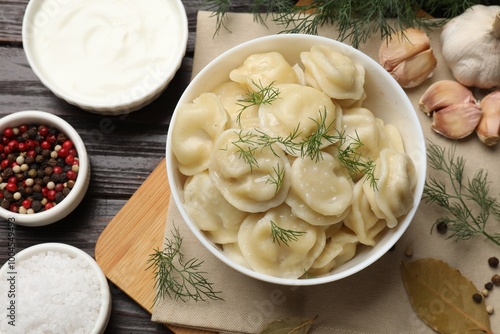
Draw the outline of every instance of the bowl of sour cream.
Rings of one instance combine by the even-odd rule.
[[[56,95],[69,103],[89,111],[102,114],[122,114],[137,110],[150,103],[162,93],[179,68],[186,51],[188,32],[187,18],[183,4],[180,0],[36,0],[31,0],[27,6],[23,21],[22,35],[24,51],[31,68],[44,85]]]

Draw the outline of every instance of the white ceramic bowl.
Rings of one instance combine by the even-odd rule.
[[[314,285],[334,281],[351,275],[363,269],[374,262],[387,252],[402,235],[409,225],[419,205],[425,180],[426,166],[426,152],[424,136],[420,124],[410,100],[394,79],[373,59],[356,49],[334,40],[318,36],[294,34],[282,34],[255,39],[232,48],[209,63],[191,82],[180,99],[171,121],[167,139],[166,153],[167,171],[173,197],[186,223],[202,244],[219,259],[231,267],[253,278],[269,282],[286,285]],[[364,66],[366,73],[365,90],[368,96],[363,105],[372,111],[376,116],[397,127],[402,135],[406,151],[414,161],[418,179],[414,192],[414,203],[409,213],[400,219],[396,228],[385,230],[375,247],[360,247],[353,259],[323,276],[305,279],[291,279],[271,277],[248,269],[231,260],[213,243],[199,229],[191,219],[183,206],[183,178],[178,170],[176,160],[171,150],[172,136],[172,129],[175,125],[177,113],[179,106],[193,101],[200,93],[209,91],[218,85],[229,80],[229,72],[240,66],[247,57],[253,54],[275,51],[280,52],[291,65],[301,62],[299,56],[302,51],[309,51],[313,45],[329,45],[346,55],[355,62]]]
[[[68,195],[58,204],[48,210],[31,214],[25,214],[15,213],[0,207],[0,217],[7,220],[14,221],[16,224],[26,226],[41,226],[50,224],[58,221],[70,214],[79,204],[85,195],[90,181],[90,163],[85,146],[80,136],[71,125],[61,118],[53,114],[42,111],[19,111],[0,118],[0,134],[2,134],[5,128],[12,127],[17,127],[23,124],[28,124],[45,125],[54,127],[67,136],[72,141],[74,146],[78,153],[79,161],[79,170],[74,186]]]
[[[67,1],[53,0],[33,0],[28,3],[23,20],[22,34],[23,46],[28,62],[40,81],[56,95],[69,103],[91,112],[112,115],[128,113],[139,109],[150,103],[162,93],[179,69],[187,47],[188,31],[187,17],[181,0],[153,0],[149,1],[133,0],[119,2],[108,0],[71,0]]]
[[[108,323],[111,311],[111,296],[108,283],[106,277],[97,263],[92,257],[82,250],[71,245],[60,243],[43,243],[29,247],[10,257],[10,259],[4,264],[0,270],[0,276],[3,282],[8,277],[12,276],[10,265],[14,265],[14,269],[21,261],[29,259],[34,256],[51,251],[62,254],[66,254],[71,258],[80,258],[84,260],[93,271],[93,275],[98,279],[101,296],[99,313],[95,323],[90,334],[100,334],[104,333]],[[23,293],[22,288],[24,283],[17,281],[16,288],[19,296]],[[19,275],[18,270],[14,270],[15,274],[13,275]]]

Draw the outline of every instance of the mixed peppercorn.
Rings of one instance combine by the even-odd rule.
[[[28,125],[24,124],[17,127],[7,128],[3,130],[0,146],[0,207],[16,213],[24,213],[28,214],[40,212],[50,209],[59,203],[69,194],[75,183],[79,170],[79,162],[78,153],[71,140],[63,133],[56,128],[44,125]]]

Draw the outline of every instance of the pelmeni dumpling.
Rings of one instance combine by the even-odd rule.
[[[320,152],[320,157],[317,161],[307,157],[303,158],[299,157],[293,162],[291,170],[291,191],[297,196],[310,208],[318,213],[323,215],[341,217],[348,210],[352,200],[352,189],[353,185],[347,173],[336,157],[324,152]],[[296,206],[294,211],[300,211]]]
[[[216,87],[212,92],[218,96],[227,112],[228,112],[231,118],[231,128],[253,129],[259,126],[258,113],[258,104],[252,105],[243,101],[250,96],[250,91],[238,83],[232,81],[228,81]]]
[[[358,147],[356,151],[359,154],[363,157],[375,161],[378,157],[382,149],[389,147],[388,141],[384,127],[383,122],[375,117],[371,111],[365,108],[351,108],[343,111],[342,124],[342,128],[346,139],[343,147],[350,145],[356,146],[360,141],[363,145]]]
[[[214,185],[207,170],[187,178],[184,187],[184,200],[186,211],[200,229],[200,230],[205,231],[210,240],[218,244],[232,243],[237,242],[237,236],[241,223],[248,214],[237,209],[229,204]]]
[[[357,236],[360,243],[371,246],[374,246],[376,242],[375,238],[386,226],[386,222],[375,215],[370,206],[370,204],[364,193],[364,189],[363,184],[370,181],[365,177],[356,183],[353,189],[353,199],[350,211],[344,220],[344,225],[354,232]]]
[[[398,151],[399,152],[403,153],[405,152],[403,140],[400,133],[398,128],[392,124],[385,124],[384,127],[388,142],[390,142],[392,148]]]
[[[310,208],[299,195],[297,195],[291,188],[285,201],[291,208],[293,214],[298,217],[312,225],[321,226],[330,226],[335,225],[341,222],[348,214],[349,210],[345,210],[343,214],[334,216],[330,215],[331,216],[324,215],[317,212]]]
[[[180,106],[176,116],[175,125],[172,130],[172,151],[178,163],[179,171],[183,174],[189,176],[200,172],[208,168],[209,160],[213,145],[217,137],[229,126],[230,118],[217,96],[212,93],[203,93],[191,103]]]
[[[270,52],[268,53],[260,53],[249,56],[240,67],[231,71],[229,76],[231,80],[237,82],[252,91],[259,91],[263,88],[268,86],[286,83],[297,83],[296,71],[292,67],[279,52]]]
[[[274,144],[267,147],[254,146],[253,141],[261,135],[254,131],[230,129],[221,134],[214,145],[209,165],[209,173],[215,185],[227,201],[239,210],[249,212],[263,212],[279,205],[284,202],[290,187],[290,162],[281,148]]]
[[[305,68],[305,77],[308,84],[324,92],[329,96],[335,99],[347,99],[358,100],[362,98],[364,93],[365,71],[363,66],[356,64],[347,56],[327,46],[319,45],[312,47],[310,51],[301,53],[300,57]]]
[[[414,201],[413,190],[417,180],[415,167],[410,157],[405,153],[398,152],[397,150],[389,148],[381,151],[380,156],[375,162],[376,166],[374,171],[377,187],[373,187],[370,182],[363,182],[364,191],[374,213],[381,219],[385,219],[388,227],[393,229],[398,223],[397,218],[408,213],[412,206]]]
[[[309,269],[315,260],[322,253],[326,240],[324,228],[311,225],[293,215],[288,206],[285,204],[264,213],[249,215],[242,224],[238,236],[238,243],[244,257],[254,271],[275,277],[292,278],[299,278]],[[273,241],[272,230],[272,223],[282,229],[303,233],[296,236],[296,240],[289,240],[286,244],[279,239]]]
[[[300,142],[305,140],[313,134],[318,132],[318,128],[325,127],[327,135],[334,136],[338,134],[342,116],[341,108],[337,105],[324,93],[314,88],[295,84],[284,84],[276,86],[280,93],[278,99],[268,104],[261,104],[259,110],[259,121],[261,129],[269,135],[273,137],[287,138],[293,134],[297,135],[293,141]],[[323,138],[323,147],[331,144],[337,140],[329,141]],[[293,151],[286,150],[288,154],[295,155],[300,154],[300,149]]]
[[[355,256],[358,243],[358,238],[350,231],[346,228],[343,228],[327,240],[323,252],[318,256],[309,270],[308,270],[306,275],[311,275],[315,276],[325,274],[347,262]]]
[[[222,252],[230,259],[236,263],[246,268],[251,269],[250,265],[248,263],[245,258],[244,258],[240,248],[237,242],[232,243],[224,244],[222,246]]]

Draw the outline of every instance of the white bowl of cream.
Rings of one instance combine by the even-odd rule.
[[[35,74],[55,95],[86,110],[103,114],[120,114],[134,111],[143,107],[161,94],[173,77],[180,66],[186,50],[188,34],[187,18],[182,2],[178,0],[31,0],[28,5],[24,16],[22,33],[24,50],[28,61]]]

